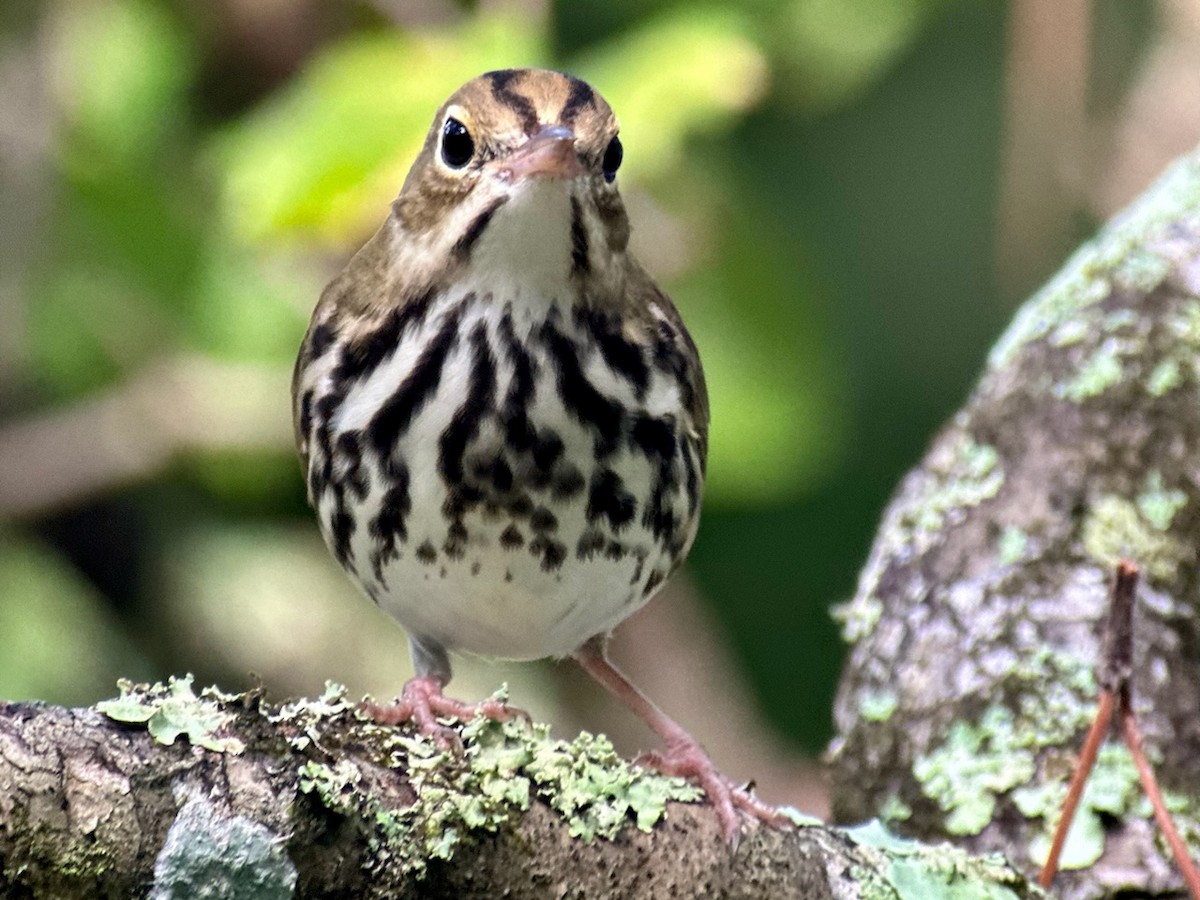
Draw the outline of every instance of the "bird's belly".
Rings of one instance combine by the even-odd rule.
[[[364,579],[364,586],[383,608],[409,630],[449,648],[487,656],[523,659],[568,655],[592,635],[606,633],[645,602],[651,594],[644,589],[647,574],[670,566],[660,550],[650,551],[643,544],[617,555],[605,555],[603,551],[547,571],[542,554],[525,547],[509,548],[502,539],[506,526],[467,519],[468,538],[462,559],[426,559],[411,547],[383,566],[380,578]],[[551,541],[571,537],[562,533],[545,539]]]
[[[484,314],[458,325],[460,336],[432,373],[422,374],[423,395],[415,406],[411,395],[418,362],[400,352],[343,395],[316,445],[340,449],[315,494],[324,534],[334,553],[369,596],[414,634],[449,648],[495,657],[530,658],[567,655],[592,636],[609,631],[649,599],[688,549],[698,517],[700,450],[679,425],[677,394],[666,373],[648,372],[639,391],[625,386],[596,349],[564,325],[527,329],[520,338],[498,317]],[[579,362],[578,371],[562,370],[566,353]],[[320,451],[310,461],[310,474],[323,464]]]

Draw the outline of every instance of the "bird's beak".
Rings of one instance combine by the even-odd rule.
[[[542,127],[529,138],[527,142],[513,152],[501,167],[501,174],[510,180],[516,181],[534,177],[569,179],[582,175],[584,170],[575,146],[575,135],[568,127],[547,125]]]

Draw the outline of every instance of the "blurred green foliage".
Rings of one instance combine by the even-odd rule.
[[[967,388],[1005,318],[990,273],[1000,131],[1005,7],[978,0],[758,0],[702,5],[631,0],[445,6],[440,24],[399,26],[370,4],[292,0],[272,22],[300,34],[273,44],[242,33],[255,5],[247,0],[212,6],[175,0],[110,0],[37,6],[5,19],[0,52],[43,34],[45,109],[53,124],[47,209],[34,256],[0,261],[22,269],[22,352],[0,389],[0,412],[31,414],[117,387],[155,361],[186,353],[278,369],[281,387],[321,285],[382,220],[439,103],[462,81],[492,67],[544,64],[591,79],[617,110],[627,154],[621,185],[633,211],[636,245],[679,303],[702,351],[714,405],[710,487],[692,567],[772,720],[807,748],[822,746],[840,649],[826,608],[849,593],[887,494]],[[281,542],[319,556],[294,459],[282,432],[276,449],[197,450],[138,484],[29,519],[6,533],[0,555],[1,695],[87,700],[110,675],[188,670],[236,681],[255,662],[203,650],[203,633],[181,634],[174,604],[214,590],[228,611],[256,600],[221,593]],[[163,571],[194,571],[189,553],[218,544],[227,548],[213,587],[173,594]]]

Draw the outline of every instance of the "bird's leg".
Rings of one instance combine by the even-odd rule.
[[[410,636],[410,650],[416,675],[405,683],[400,697],[390,704],[363,703],[362,708],[376,723],[386,725],[412,723],[422,733],[432,738],[443,746],[461,747],[461,740],[456,731],[440,723],[439,718],[453,718],[465,721],[480,715],[499,721],[504,721],[517,715],[529,719],[528,713],[495,699],[471,703],[444,696],[443,690],[452,675],[448,654],[441,645]]]
[[[790,821],[780,811],[752,796],[747,790],[737,787],[721,773],[697,741],[681,726],[663,712],[615,667],[607,657],[604,638],[596,637],[584,644],[573,656],[587,673],[647,723],[664,740],[666,752],[644,754],[639,761],[667,775],[692,778],[698,782],[716,811],[726,839],[736,846],[741,827],[738,811],[771,825],[782,825]]]

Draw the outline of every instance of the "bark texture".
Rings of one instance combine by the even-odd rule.
[[[748,829],[735,852],[724,843],[712,809],[695,803],[670,803],[665,820],[644,834],[626,814],[615,838],[586,841],[569,833],[587,818],[562,814],[562,799],[542,790],[526,811],[518,801],[520,790],[494,801],[540,763],[520,752],[526,744],[496,737],[517,733],[507,728],[467,729],[464,755],[440,755],[431,744],[364,721],[338,696],[274,707],[253,696],[196,695],[182,682],[169,689],[136,687],[103,712],[23,704],[0,705],[0,897],[285,898],[289,897],[618,898],[648,897],[781,898],[936,897],[964,886],[994,892],[970,895],[1019,899],[1036,895],[1002,860],[972,860],[958,850],[911,847],[877,831],[854,834],[816,826]],[[441,781],[436,773],[477,768],[483,758],[502,761],[495,780]],[[597,782],[622,771],[623,763],[612,759],[589,776]],[[533,743],[534,756],[562,752],[563,742]],[[449,797],[451,783],[476,785],[473,796]]]
[[[946,837],[975,851],[1001,851],[1029,872],[1040,864],[1076,754],[1096,703],[1095,670],[1113,566],[1123,556],[1139,564],[1143,576],[1135,616],[1134,707],[1189,844],[1200,848],[1200,606],[1200,153],[1192,153],[1076,254],[1055,278],[1026,304],[992,352],[980,384],[890,502],[854,599],[840,612],[852,649],[836,701],[837,737],[832,750],[835,819],[849,822],[880,814],[904,833],[927,840]],[[1066,898],[1112,896],[1122,891],[1170,894],[1183,888],[1159,843],[1125,748],[1109,742],[1081,809],[1058,887]]]

